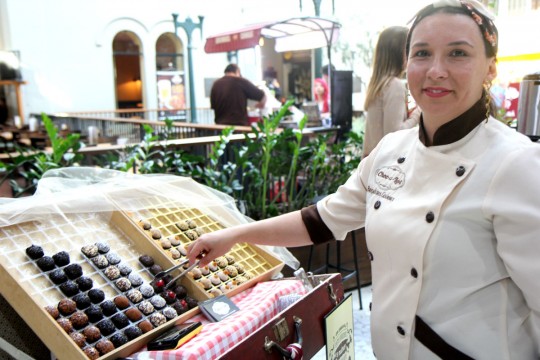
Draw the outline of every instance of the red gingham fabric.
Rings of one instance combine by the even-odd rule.
[[[176,350],[158,351],[147,351],[146,347],[128,357],[139,360],[153,359],[160,360],[195,360],[216,359],[228,350],[255,331],[279,313],[278,302],[280,297],[293,294],[304,295],[306,291],[301,282],[297,280],[264,281],[230,299],[239,307],[240,311],[217,323],[210,322],[201,314],[195,316],[188,321],[200,321],[203,325],[203,329],[199,334]]]

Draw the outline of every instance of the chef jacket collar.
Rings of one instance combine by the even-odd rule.
[[[434,146],[451,144],[463,138],[475,128],[479,124],[486,119],[486,106],[485,93],[471,108],[454,119],[444,124],[435,131],[432,144],[428,144],[425,130],[423,122],[423,113],[421,116],[419,126],[420,126],[419,137],[420,141],[426,146]]]

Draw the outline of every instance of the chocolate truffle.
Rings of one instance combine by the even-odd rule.
[[[113,314],[117,311],[117,308],[115,304],[112,300],[106,300],[100,304],[100,306],[102,310],[104,315],[109,316]]]
[[[200,268],[200,270],[203,276],[206,276],[210,274],[210,271],[208,266],[203,266],[205,267]]]
[[[180,230],[185,231],[189,229],[189,226],[187,222],[183,220],[176,223],[175,224]]]
[[[116,280],[115,284],[118,289],[122,291],[126,291],[130,289],[131,287],[131,283],[127,278],[123,277],[117,280]]]
[[[180,301],[176,301],[173,305],[174,310],[175,309],[178,314],[182,314],[189,310],[188,306],[185,300],[178,300]]]
[[[198,239],[198,236],[196,232],[192,230],[189,230],[185,232],[185,234],[190,240],[194,240]]]
[[[160,296],[164,298],[167,304],[171,304],[175,302],[176,300],[176,293],[175,295],[174,291],[168,290],[159,294]]]
[[[120,309],[125,309],[129,307],[130,305],[129,301],[127,297],[122,295],[121,295],[114,297],[114,302],[116,306]]]
[[[133,289],[127,292],[126,295],[129,299],[130,301],[134,303],[138,303],[143,300],[143,296],[141,292]]]
[[[40,258],[44,256],[44,252],[41,246],[35,245],[33,244],[29,247],[25,249],[26,253],[31,259],[35,260]]]
[[[71,339],[81,348],[83,348],[86,343],[86,338],[83,334],[76,332],[72,332],[70,335]]]
[[[60,300],[58,304],[58,308],[59,312],[63,315],[69,315],[76,311],[76,302],[70,299],[66,298]]]
[[[178,315],[177,311],[173,308],[169,306],[166,306],[162,311],[163,315],[169,320],[173,319],[174,318]]]
[[[181,253],[175,248],[171,248],[169,251],[172,258],[173,259],[179,259],[181,257]]]
[[[78,311],[71,315],[70,320],[73,326],[78,329],[82,328],[88,324],[88,317],[85,313],[81,311]]]
[[[122,276],[126,276],[130,274],[132,272],[132,268],[128,265],[125,263],[121,263],[117,265],[117,266]]]
[[[123,313],[120,312],[112,316],[111,319],[115,326],[119,329],[121,329],[129,325],[129,320],[127,316]]]
[[[95,257],[97,254],[98,256],[98,247],[94,244],[90,244],[92,245],[87,245],[82,247],[81,250],[83,253],[85,255],[90,258]]]
[[[103,340],[99,340],[95,345],[95,347],[99,352],[102,355],[106,354],[114,350],[115,348],[111,341],[110,341],[106,339],[101,339]]]
[[[105,294],[103,290],[99,289],[92,289],[88,291],[88,296],[90,299],[92,303],[97,304],[103,301],[105,297]]]
[[[177,297],[177,298],[182,299],[187,295],[187,292],[186,288],[182,285],[178,285],[174,288],[173,292],[174,291]]]
[[[154,327],[150,321],[146,320],[144,320],[138,324],[139,329],[144,333],[146,333],[152,330]]]
[[[163,270],[161,266],[157,264],[155,264],[151,266],[149,270],[154,276],[161,272]]]
[[[77,277],[76,282],[78,286],[81,291],[86,291],[92,288],[93,284],[93,280],[91,278],[84,276],[82,276],[78,278]]]
[[[148,298],[154,295],[154,289],[151,285],[147,284],[142,284],[139,289],[139,290],[144,297],[147,298]]]
[[[235,258],[233,256],[229,255],[226,255],[224,256],[228,262],[229,265],[231,265],[235,263]]]
[[[245,273],[243,272],[245,271],[243,266],[244,265],[242,265],[238,263],[234,263],[233,265],[236,269],[239,274]]]
[[[181,241],[179,236],[177,235],[173,236],[169,236],[168,239],[171,243],[172,246],[177,246],[181,244]]]
[[[154,295],[150,300],[151,303],[155,308],[160,309],[166,306],[166,302],[165,299],[158,295]]]
[[[49,273],[49,277],[50,279],[53,283],[58,285],[66,281],[67,281],[67,277],[63,270],[61,269],[55,269]]]
[[[167,319],[163,314],[159,313],[155,313],[151,315],[150,315],[149,319],[152,324],[156,327],[157,327],[165,323],[166,323]]]
[[[160,241],[160,243],[163,249],[170,249],[172,245],[170,241],[166,238],[162,238]]]
[[[139,261],[146,267],[151,267],[153,264],[154,266],[154,261],[152,257],[148,255],[143,255],[139,257]]]
[[[144,230],[150,230],[151,228],[152,227],[150,222],[148,221],[146,221],[140,220],[139,224],[141,225]]]
[[[73,326],[69,319],[65,318],[61,318],[57,319],[57,322],[67,334],[73,331]]]
[[[195,229],[197,227],[197,223],[193,219],[192,221],[191,219],[186,221],[190,229]]]
[[[53,305],[49,305],[45,307],[45,309],[50,315],[52,317],[55,319],[57,319],[59,316],[59,312],[57,307]]]
[[[141,285],[143,283],[143,279],[139,274],[135,273],[131,273],[128,275],[128,279],[133,287],[137,287]]]
[[[154,229],[150,230],[151,235],[153,239],[158,240],[162,237],[162,235],[159,229]]]
[[[130,321],[135,322],[141,319],[143,315],[142,314],[137,308],[129,308],[129,309],[125,311],[126,316],[128,317]]]
[[[217,297],[223,294],[222,291],[216,288],[214,288],[209,291],[209,292],[213,297]]]
[[[119,347],[125,344],[129,341],[128,337],[125,334],[121,333],[116,333],[110,337],[110,341],[112,342],[115,347]]]
[[[96,326],[100,331],[103,335],[107,336],[111,334],[116,330],[115,327],[114,323],[109,319],[104,319],[102,320],[96,324]]]
[[[119,255],[115,253],[111,252],[110,252],[105,255],[110,264],[115,265],[120,263],[121,261],[121,259]]]
[[[81,275],[82,277],[83,271],[81,265],[77,264],[71,264],[67,266],[64,269],[65,272],[68,277],[73,280],[79,278]]]
[[[98,350],[93,347],[87,347],[83,349],[83,350],[86,356],[91,360],[97,360],[100,356]]]
[[[73,297],[73,300],[76,302],[77,306],[78,309],[83,310],[87,308],[91,305],[91,301],[89,297],[89,296],[84,293],[79,293]]]
[[[109,279],[112,280],[114,280],[120,277],[120,271],[116,266],[112,265],[110,266],[108,266],[104,271],[105,276]]]
[[[60,290],[67,296],[72,296],[78,293],[79,291],[79,289],[76,283],[70,280],[68,280],[68,281],[60,285]]]
[[[155,310],[153,304],[146,300],[144,301],[142,301],[138,306],[138,308],[143,314],[148,315],[152,313]]]
[[[49,256],[43,256],[36,261],[36,263],[41,270],[43,271],[47,271],[52,270],[55,266],[54,260]]]
[[[187,296],[186,295],[185,300],[188,305],[189,309],[191,309],[197,307],[198,305],[197,301],[193,298],[189,297],[191,296]]]
[[[200,269],[199,268],[195,268],[191,270],[189,274],[194,278],[192,279],[200,279],[202,277],[202,273]]]
[[[105,242],[97,242],[95,245],[97,246],[98,250],[99,253],[104,254],[110,251],[110,246]]]
[[[92,259],[93,263],[99,268],[102,269],[106,268],[109,264],[109,263],[107,259],[104,255],[98,255],[93,258]]]
[[[97,305],[92,305],[84,311],[86,312],[85,313],[88,317],[90,322],[97,322],[103,318],[103,313],[101,308]]]
[[[101,333],[99,329],[95,326],[89,326],[83,330],[83,334],[84,334],[87,340],[87,341],[91,343],[96,341],[101,338]]]
[[[68,265],[70,262],[70,258],[69,254],[65,251],[60,251],[52,256],[53,259],[56,265],[60,267],[63,266]]]
[[[212,282],[207,278],[202,278],[199,283],[202,285],[205,290],[210,290],[208,289],[212,288]]]
[[[140,328],[133,326],[131,326],[124,330],[124,333],[130,341],[142,335],[142,331]]]

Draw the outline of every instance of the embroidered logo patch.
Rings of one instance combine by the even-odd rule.
[[[388,166],[380,168],[376,172],[375,181],[379,188],[386,190],[395,190],[402,187],[405,182],[405,174],[399,167],[395,166]]]

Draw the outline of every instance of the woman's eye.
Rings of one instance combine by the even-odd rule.
[[[420,51],[416,51],[413,55],[415,57],[425,57],[429,55],[428,51],[426,50],[418,50]]]
[[[456,57],[460,57],[467,56],[467,53],[465,51],[456,49],[457,50],[452,50],[451,52],[451,56]]]

